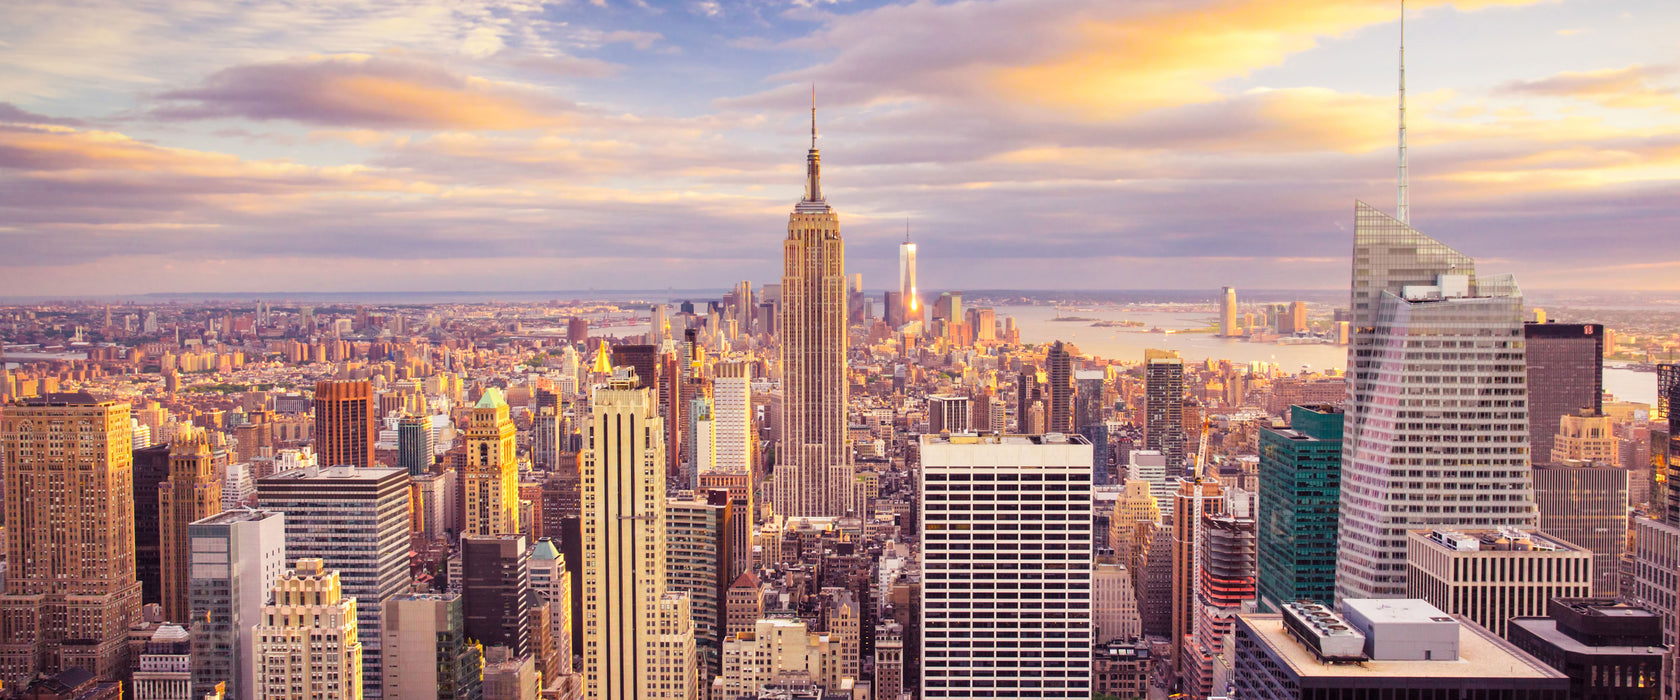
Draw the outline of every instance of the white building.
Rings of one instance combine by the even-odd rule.
[[[1170,522],[1173,510],[1174,498],[1177,488],[1178,474],[1168,475],[1166,456],[1160,450],[1132,450],[1129,454],[1128,479],[1146,482],[1164,521]]]
[[[828,638],[824,635],[810,633],[802,621],[783,619],[761,619],[755,622],[753,631],[738,633],[724,640],[722,673],[712,682],[712,700],[739,700],[743,698],[757,698],[761,686],[786,673],[808,673],[813,680],[824,677],[825,656],[829,653]]]
[[[716,375],[713,380],[712,411],[714,426],[715,468],[722,472],[749,473],[753,465],[753,443],[752,396],[753,366],[746,363],[722,363],[717,366]]]
[[[193,668],[193,697],[202,698],[222,682],[228,700],[258,700],[253,626],[262,619],[263,606],[285,567],[285,519],[283,513],[243,509],[231,510],[188,524],[189,554],[188,585],[192,643],[197,661]]]
[[[1352,295],[1353,332],[1343,448],[1336,599],[1401,597],[1407,595],[1407,532],[1436,527],[1477,530],[1537,527],[1538,514],[1533,496],[1528,450],[1527,399],[1522,297],[1509,276],[1476,276],[1473,260],[1362,202],[1358,205]]]
[[[201,695],[194,695],[192,691],[192,670],[191,639],[181,626],[165,624],[156,629],[144,646],[133,679],[133,689],[136,700],[197,700]]]
[[[363,648],[358,638],[357,600],[344,596],[338,571],[327,571],[321,559],[301,559],[294,570],[285,574],[273,588],[273,603],[263,607],[262,622],[255,626],[258,696],[267,700],[360,700],[363,696],[362,663]]]
[[[1092,447],[1082,436],[1047,435],[922,436],[921,448],[922,634],[921,697],[1090,698],[1092,691]]]
[[[1115,561],[1098,561],[1093,572],[1093,621],[1096,641],[1101,642],[1138,637],[1142,635],[1142,620],[1137,606],[1135,589],[1131,571],[1126,565]]]

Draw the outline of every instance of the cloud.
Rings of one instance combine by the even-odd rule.
[[[163,93],[157,98],[164,104],[150,112],[150,116],[166,120],[193,120],[231,118],[293,121],[316,125],[408,129],[456,129],[489,130],[526,129],[561,125],[578,107],[569,101],[539,91],[456,74],[437,66],[413,61],[361,55],[342,55],[228,68],[210,75],[200,87]]]
[[[0,123],[79,126],[84,124],[83,120],[51,117],[44,115],[33,113],[6,102],[0,102]]]
[[[1578,99],[1613,108],[1630,109],[1658,108],[1673,112],[1680,112],[1680,88],[1675,80],[1680,74],[1680,67],[1673,65],[1633,65],[1624,68],[1579,72],[1566,72],[1538,80],[1509,82],[1502,87],[1502,92],[1512,95]]]

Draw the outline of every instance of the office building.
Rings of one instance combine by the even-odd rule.
[[[1109,471],[1110,451],[1108,441],[1108,431],[1104,407],[1105,375],[1103,370],[1075,370],[1074,375],[1075,390],[1073,418],[1074,430],[1083,436],[1093,447],[1093,484],[1099,486],[1106,486],[1115,483]]]
[[[1172,496],[1174,503],[1171,517],[1171,582],[1170,613],[1171,617],[1170,666],[1176,672],[1183,673],[1186,656],[1193,649],[1197,607],[1196,592],[1200,578],[1196,557],[1196,538],[1199,528],[1198,516],[1205,523],[1207,518],[1224,514],[1226,503],[1223,488],[1215,481],[1177,479],[1177,488]]]
[[[562,444],[564,437],[563,431],[565,406],[558,391],[539,389],[536,394],[536,409],[532,415],[532,428],[531,451],[533,468],[539,471],[553,471],[560,468],[561,455],[567,451]]]
[[[1547,464],[1570,465],[1609,465],[1620,466],[1620,441],[1615,432],[1612,419],[1608,416],[1591,413],[1589,408],[1578,412],[1564,415],[1556,421],[1555,433],[1550,440],[1551,448],[1548,456],[1538,452],[1533,464],[1538,467]]]
[[[1234,696],[1250,700],[1360,700],[1394,697],[1440,700],[1472,698],[1479,700],[1564,700],[1568,698],[1569,678],[1476,624],[1466,624],[1422,601],[1401,599],[1345,599],[1343,616],[1321,605],[1289,603],[1280,614],[1238,614],[1235,626]]]
[[[1186,461],[1185,441],[1186,435],[1183,419],[1184,384],[1184,363],[1173,352],[1148,350],[1145,358],[1144,435],[1144,449],[1161,452],[1165,457],[1169,476],[1179,476]]]
[[[1291,427],[1261,427],[1259,437],[1258,547],[1260,552],[1258,593],[1260,611],[1277,612],[1283,603],[1306,600],[1327,604],[1334,603],[1343,418],[1340,408],[1326,405],[1304,406],[1290,406]]]
[[[256,647],[258,696],[266,700],[359,700],[364,697],[363,678],[364,647],[359,640],[358,600],[343,589],[339,572],[327,569],[320,558],[302,558],[274,584],[271,604],[265,605],[260,619],[253,631]]]
[[[1637,516],[1634,520],[1633,548],[1633,578],[1625,600],[1657,613],[1662,617],[1663,643],[1672,647],[1677,644],[1677,618],[1680,614],[1680,587],[1680,526]]]
[[[708,490],[689,499],[667,501],[667,581],[670,591],[688,594],[691,606],[696,646],[701,666],[706,669],[706,677],[715,676],[721,669],[721,645],[725,623],[723,605],[727,540],[725,523],[729,508],[728,490]]]
[[[1424,600],[1451,614],[1462,615],[1504,638],[1511,617],[1545,615],[1551,598],[1582,598],[1591,596],[1593,553],[1540,532],[1511,530],[1457,532],[1437,529],[1410,532],[1407,562],[1410,572],[1408,579],[1409,597]]]
[[[132,450],[133,465],[134,551],[136,575],[142,586],[142,604],[162,604],[162,582],[158,496],[159,485],[169,478],[170,456],[171,448],[167,443]]]
[[[170,444],[170,478],[159,484],[158,497],[160,556],[162,579],[162,608],[164,620],[185,621],[189,618],[188,589],[189,524],[222,511],[222,482],[212,456],[207,432],[187,427],[178,430]]]
[[[1237,296],[1235,287],[1223,287],[1220,299],[1220,335],[1227,337],[1234,337],[1242,334],[1238,324],[1237,305]]]
[[[969,401],[966,396],[938,394],[927,396],[928,434],[952,433],[963,433],[970,432],[971,427],[969,411]]]
[[[710,397],[699,396],[689,400],[685,418],[688,424],[683,432],[684,450],[679,486],[680,490],[693,490],[699,483],[699,473],[715,473],[717,469],[717,425]]]
[[[1534,468],[1534,490],[1539,511],[1540,529],[1547,534],[1592,552],[1593,596],[1616,596],[1620,591],[1622,562],[1629,530],[1629,472],[1613,465],[1578,466],[1554,466]]]
[[[1140,450],[1131,450],[1128,456],[1128,479],[1147,483],[1158,509],[1163,522],[1168,522],[1172,516],[1178,479],[1176,470],[1169,474],[1166,455],[1157,450]]]
[[[721,472],[748,474],[754,471],[756,466],[753,449],[755,432],[752,417],[751,385],[753,378],[753,365],[743,362],[728,362],[717,365],[712,382],[712,407],[715,429],[715,468]]]
[[[876,628],[874,635],[874,675],[872,685],[874,696],[883,700],[901,697],[905,690],[904,632],[903,627],[893,622],[889,621]]]
[[[757,620],[764,618],[764,593],[757,578],[750,570],[743,573],[730,585],[725,594],[725,620],[724,639],[731,638],[740,633],[752,631]]]
[[[313,401],[314,419],[313,440],[320,463],[327,466],[349,465],[364,468],[373,467],[374,445],[376,434],[375,424],[378,418],[373,399],[371,383],[365,380],[330,380],[317,382]]]
[[[918,516],[922,544],[920,697],[929,698],[992,696],[1022,698],[1089,698],[1091,693],[1092,608],[1091,447],[1079,436],[925,436],[921,436],[920,509]]]
[[[98,400],[85,393],[50,393],[7,407],[0,417],[0,447],[4,472],[6,569],[0,603],[0,682],[12,688],[28,684],[38,673],[49,676],[80,666],[98,681],[113,682],[127,677],[130,667],[127,639],[129,624],[139,621],[140,585],[135,576],[130,405]]]
[[[527,611],[538,602],[531,587],[528,565],[529,552],[526,538],[522,535],[469,535],[461,537],[461,585],[463,625],[466,635],[488,647],[506,647],[512,657],[526,657],[532,654],[532,636]]]
[[[203,698],[221,685],[228,700],[260,700],[256,672],[257,662],[253,629],[262,618],[263,605],[285,569],[286,556],[284,515],[277,512],[237,508],[189,524],[190,564],[188,581],[191,641],[195,662],[192,667],[192,698]]]
[[[817,682],[825,681],[824,670],[828,657],[832,652],[828,636],[808,631],[805,622],[783,619],[764,619],[755,621],[752,631],[733,634],[722,643],[722,671],[712,685],[713,700],[744,700],[760,698],[765,686],[785,676],[801,676]],[[838,690],[830,687],[829,692]]]
[[[391,698],[421,698],[443,700],[476,700],[482,696],[483,651],[481,645],[469,639],[464,629],[462,595],[455,593],[407,594],[391,598],[383,604],[382,636],[385,642],[383,666],[386,670],[385,693]]]
[[[1352,291],[1353,342],[1349,351],[1349,387],[1343,445],[1337,585],[1338,599],[1406,596],[1406,538],[1409,531],[1434,527],[1465,529],[1534,528],[1537,523],[1529,464],[1521,295],[1510,276],[1477,276],[1472,260],[1364,203],[1358,203]]]
[[[1524,323],[1524,329],[1530,447],[1534,465],[1543,464],[1552,457],[1554,439],[1561,417],[1575,415],[1586,409],[1590,415],[1602,414],[1604,336],[1604,326],[1597,324]]]
[[[598,700],[690,698],[697,671],[688,597],[667,592],[667,512],[665,496],[663,426],[649,389],[638,389],[627,372],[622,370],[606,385],[597,387],[582,459],[583,644],[585,697]]]
[[[850,448],[846,440],[848,396],[849,386],[845,374],[848,341],[843,243],[837,215],[821,194],[813,109],[812,144],[808,154],[806,194],[791,213],[784,248],[780,344],[783,394],[781,440],[772,493],[775,513],[791,517],[843,515],[852,502],[849,493],[852,476]]]
[[[205,696],[192,693],[193,648],[191,639],[186,630],[178,625],[164,624],[156,628],[142,647],[135,665],[132,687],[136,700],[197,700]]]
[[[466,452],[466,465],[461,474],[465,521],[462,525],[464,534],[479,535],[496,535],[515,534],[519,532],[518,463],[516,453],[516,429],[509,417],[509,408],[500,391],[494,387],[486,389],[473,409],[465,432]]]
[[[1548,613],[1542,617],[1517,617],[1510,620],[1508,636],[1512,644],[1555,669],[1570,677],[1569,697],[1578,700],[1658,700],[1663,666],[1662,624],[1660,616],[1642,608],[1621,604],[1613,598],[1554,599],[1548,603]]]
[[[1093,569],[1093,617],[1094,639],[1101,642],[1138,637],[1142,634],[1142,622],[1137,603],[1132,573],[1126,565],[1111,557],[1099,556]]]
[[[1061,341],[1056,341],[1048,348],[1046,359],[1048,383],[1048,415],[1047,432],[1071,433],[1075,431],[1073,411],[1074,381],[1072,359],[1066,345]]]
[[[430,419],[423,416],[403,416],[398,422],[398,466],[412,476],[420,476],[429,472],[434,464],[434,438]]]
[[[896,311],[896,319],[900,322],[893,325],[894,328],[924,319],[917,284],[917,244],[910,241],[907,230],[905,241],[899,245],[899,271],[897,293],[898,307]]]
[[[271,475],[258,481],[258,500],[261,508],[285,513],[286,553],[289,562],[320,558],[335,575],[335,585],[358,602],[358,614],[362,624],[358,640],[367,653],[360,662],[365,674],[361,689],[369,699],[383,697],[382,672],[381,619],[384,601],[410,589],[410,478],[405,470],[393,468],[307,467]]]

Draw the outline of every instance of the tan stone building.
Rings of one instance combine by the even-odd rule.
[[[363,697],[362,646],[358,637],[357,599],[344,597],[339,572],[327,570],[320,559],[306,558],[298,560],[294,570],[283,575],[273,589],[272,602],[264,607],[262,619],[254,628],[257,696],[269,700],[359,700]]]
[[[466,430],[466,467],[461,475],[465,518],[462,528],[465,535],[495,535],[516,534],[520,533],[518,464],[516,454],[516,429],[509,417],[509,407],[498,389],[488,388],[472,410]]]
[[[206,430],[187,428],[177,432],[171,442],[168,479],[158,485],[158,501],[162,607],[165,621],[187,622],[190,615],[188,599],[189,547],[188,524],[222,512],[222,486]]]

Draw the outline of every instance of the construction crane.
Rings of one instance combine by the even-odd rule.
[[[1193,567],[1191,574],[1190,594],[1192,602],[1200,600],[1200,590],[1205,569],[1203,540],[1205,536],[1205,529],[1203,524],[1204,512],[1204,478],[1209,429],[1209,421],[1205,416],[1202,422],[1198,447],[1192,467],[1193,487],[1192,559]],[[1186,625],[1194,630],[1193,620],[1187,620]],[[1193,605],[1192,610],[1197,608]]]

